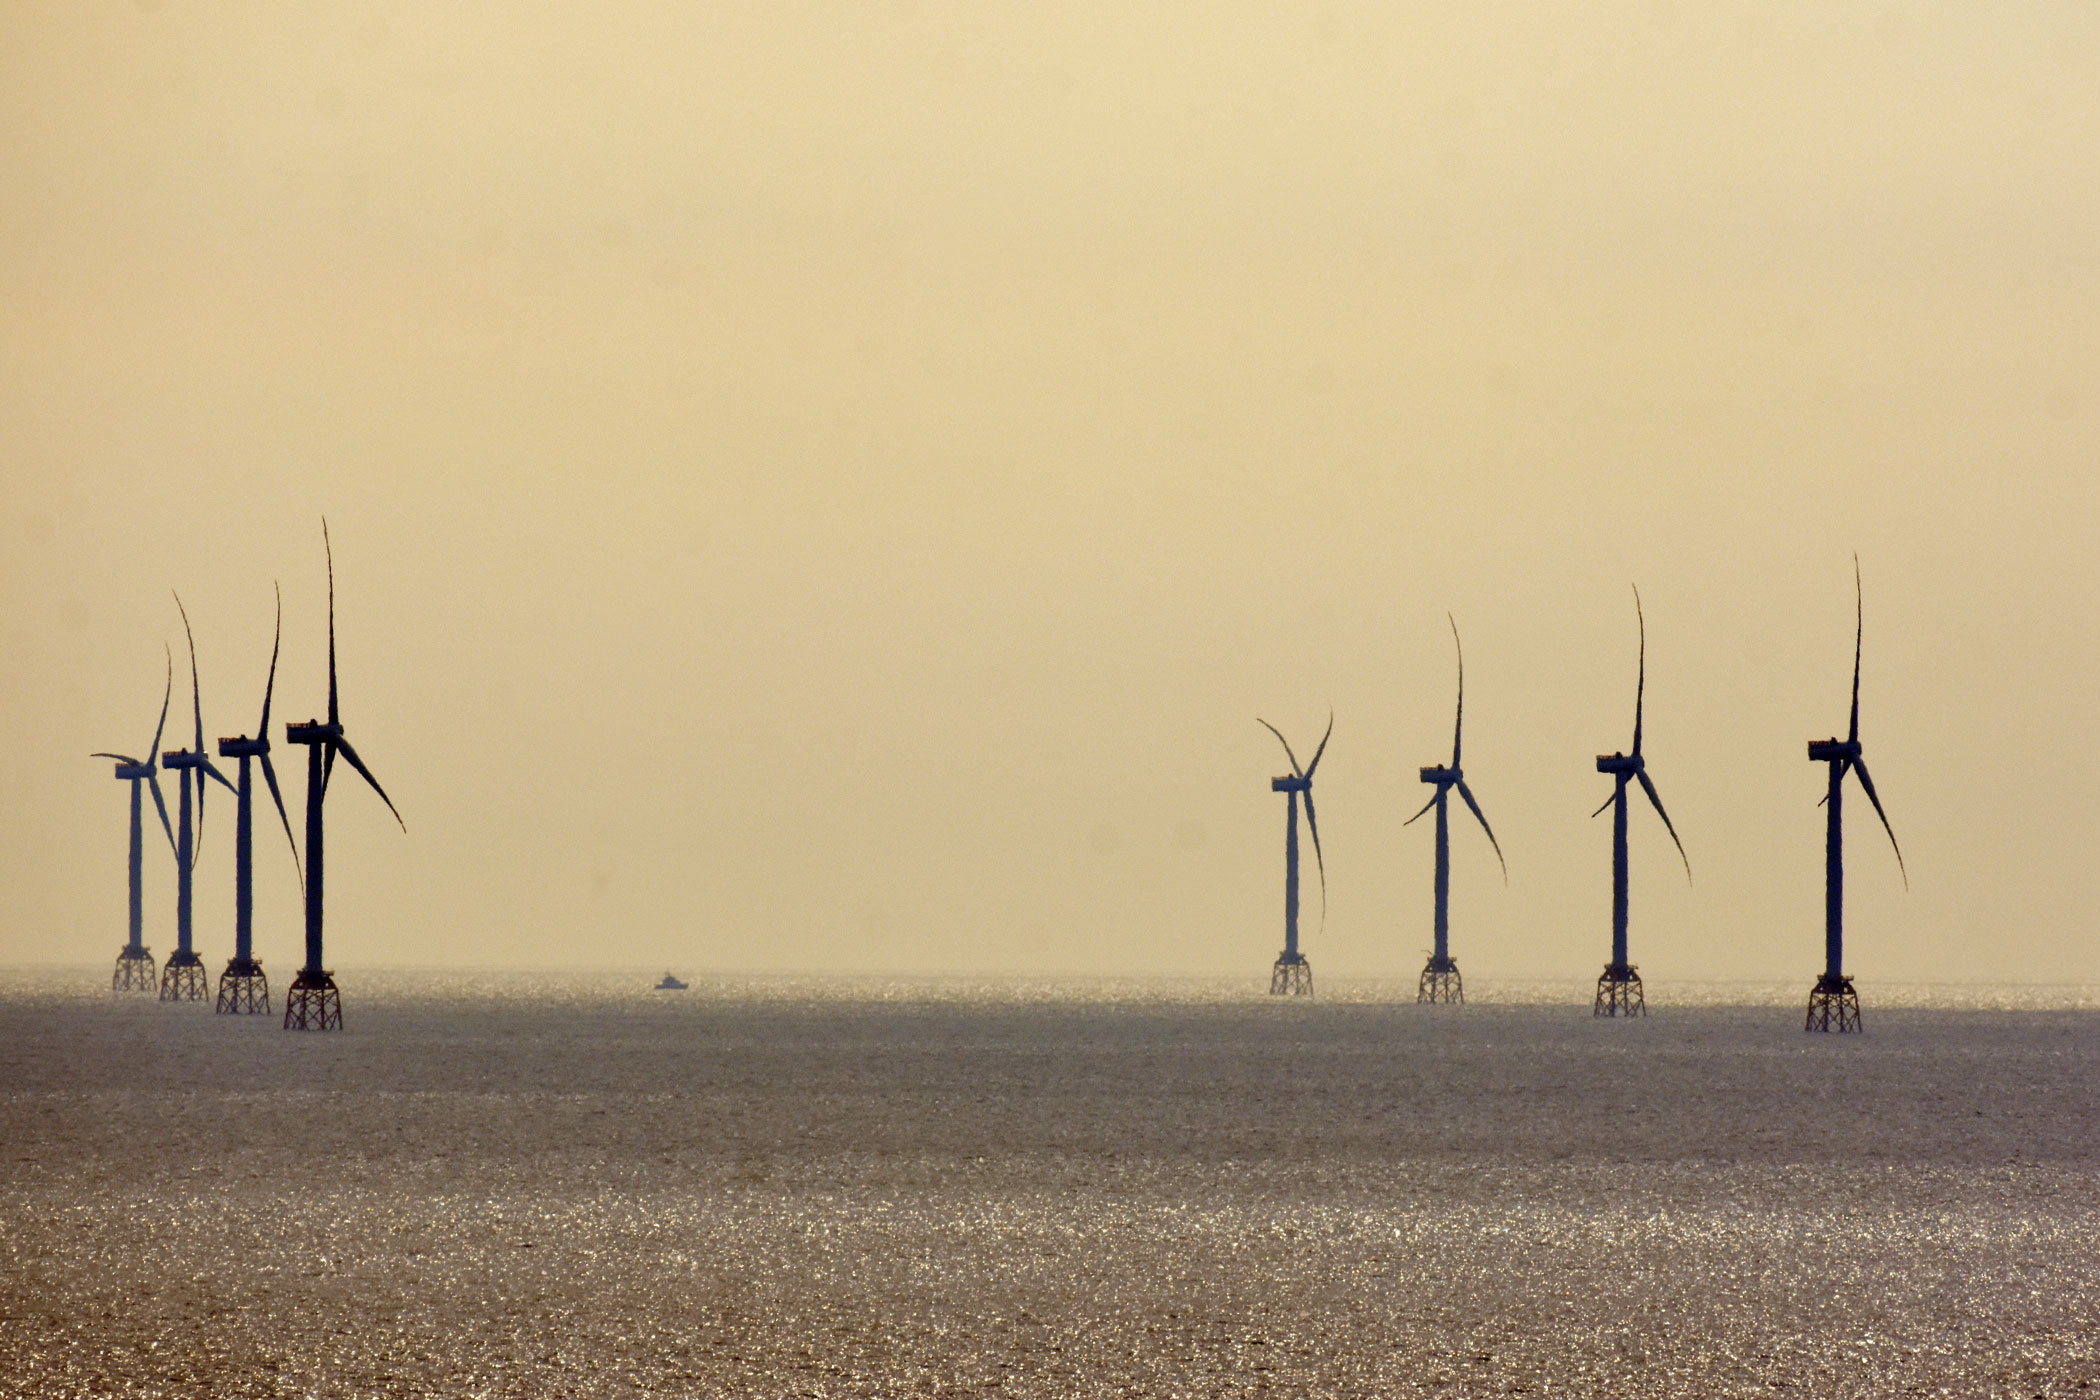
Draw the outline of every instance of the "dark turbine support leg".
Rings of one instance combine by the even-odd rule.
[[[1645,1016],[1645,1002],[1643,984],[1636,968],[1626,964],[1609,964],[1597,981],[1593,1013],[1597,1017],[1622,1017]]]
[[[330,972],[301,969],[287,995],[283,1028],[289,1030],[329,1031],[342,1029],[340,997]]]
[[[1421,975],[1418,985],[1418,1004],[1464,1004],[1464,998],[1462,977],[1454,959],[1431,956]]]
[[[235,958],[229,962],[219,981],[216,1008],[218,1014],[269,1014],[272,1008],[268,980],[259,962]]]
[[[1858,1000],[1851,978],[1844,976],[1833,977],[1827,974],[1812,989],[1809,1000],[1805,1028],[1809,1032],[1855,1033],[1863,1029]]]
[[[160,1001],[204,1001],[210,996],[210,980],[201,959],[192,951],[179,951],[170,957],[163,969],[159,993]]]
[[[1312,996],[1314,990],[1309,961],[1301,955],[1286,952],[1280,955],[1272,970],[1271,995]]]
[[[111,988],[113,993],[152,993],[158,988],[158,981],[155,964],[149,950],[142,948],[134,949],[127,945],[118,954],[113,972]]]

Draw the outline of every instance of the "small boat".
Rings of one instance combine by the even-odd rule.
[[[677,978],[667,971],[661,981],[655,986],[654,990],[667,991],[682,991],[687,989],[687,984]]]

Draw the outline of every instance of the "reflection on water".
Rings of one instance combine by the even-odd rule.
[[[1866,1037],[1804,1037],[1794,987],[1651,987],[1657,1014],[1631,1025],[1593,1022],[1587,984],[1483,983],[1463,1012],[1413,1007],[1411,983],[1329,983],[1315,1004],[1275,1004],[1247,982],[698,978],[686,994],[653,993],[656,969],[604,975],[347,974],[349,1033],[308,1038],[186,1007],[111,1002],[90,971],[0,975],[0,1394],[1335,1394],[2072,1394],[2100,1382],[2093,1261],[2100,1255],[2100,1028],[2086,988],[1872,989]]]

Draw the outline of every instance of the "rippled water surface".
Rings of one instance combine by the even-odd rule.
[[[743,980],[654,995],[642,976],[345,975],[346,1034],[302,1037],[191,1007],[112,1003],[89,971],[0,975],[0,1395],[457,1395],[2073,1395],[2100,1391],[2100,1004],[2090,989],[1863,989],[1866,1036],[1803,1036],[1794,988],[1676,988],[1645,1023],[1593,1023],[1584,987],[1480,985],[1464,1010],[1414,1007],[1411,985],[1335,985],[1315,1004],[1278,1004],[1238,983]]]

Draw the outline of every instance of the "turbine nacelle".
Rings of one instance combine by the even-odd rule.
[[[1462,781],[1462,770],[1455,766],[1436,765],[1432,767],[1424,767],[1419,770],[1421,783],[1448,786]]]
[[[1617,774],[1637,774],[1645,769],[1645,759],[1640,755],[1625,755],[1618,752],[1608,755],[1599,755],[1596,759],[1596,768],[1600,773]]]
[[[208,762],[205,755],[187,750],[178,750],[164,753],[161,757],[161,766],[166,769],[175,771],[208,767]]]
[[[1296,792],[1301,791],[1310,792],[1311,780],[1304,777],[1294,776],[1272,777],[1272,792]]]
[[[151,778],[157,770],[154,765],[119,761],[114,766],[114,776],[121,780],[134,780]]]
[[[345,730],[340,723],[324,723],[317,720],[310,720],[304,724],[287,723],[286,736],[289,743],[307,745],[328,743],[340,740]]]
[[[1858,740],[1838,740],[1833,738],[1825,741],[1809,741],[1807,748],[1809,760],[1817,762],[1856,761],[1862,756],[1863,745]]]
[[[270,750],[270,745],[266,738],[250,739],[245,736],[237,736],[229,738],[221,738],[218,742],[218,756],[233,758],[252,757],[267,754]]]

